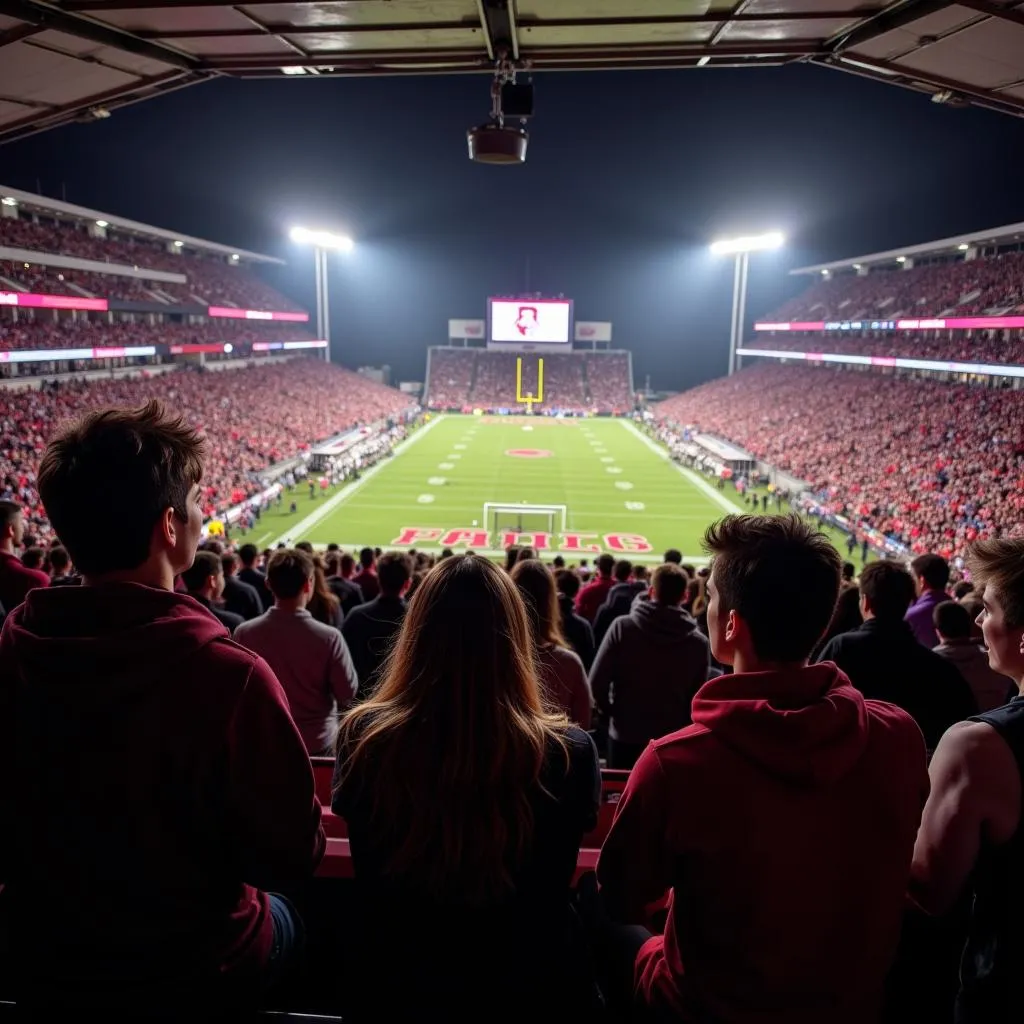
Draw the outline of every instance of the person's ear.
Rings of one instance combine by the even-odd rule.
[[[738,640],[742,626],[741,621],[733,608],[728,613],[726,621],[725,640],[734,645]]]
[[[175,547],[178,540],[181,527],[181,523],[172,507],[168,506],[163,512],[158,524],[160,539],[165,546],[171,548]]]

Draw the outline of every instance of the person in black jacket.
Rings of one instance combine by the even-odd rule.
[[[390,652],[399,629],[405,617],[407,606],[403,596],[408,588],[412,573],[410,559],[404,553],[392,552],[381,557],[376,566],[380,592],[378,597],[353,609],[344,620],[342,633],[349,648],[360,682],[360,698],[372,695],[379,681],[380,670]]]
[[[224,575],[220,558],[214,552],[201,550],[196,552],[192,566],[181,574],[181,578],[186,588],[188,595],[200,603],[232,633],[245,620],[239,615],[226,610],[219,604],[224,585]]]
[[[833,661],[868,698],[886,701],[902,708],[914,718],[922,732],[929,752],[934,750],[942,734],[952,725],[978,713],[978,708],[970,688],[954,665],[919,643],[904,617],[915,596],[914,580],[908,572],[894,561],[878,561],[865,566],[860,578],[862,625],[829,641],[821,653],[819,661]]]
[[[596,654],[596,645],[592,626],[586,619],[575,613],[575,599],[581,587],[581,580],[575,572],[563,568],[556,571],[555,576],[561,620],[562,632],[569,644],[582,661],[585,669],[589,672]]]
[[[343,561],[345,557],[338,551],[328,552],[325,561],[326,581],[328,586],[338,599],[341,605],[342,614],[346,616],[354,609],[366,601],[361,588],[350,579],[345,577],[343,573]],[[348,556],[349,564],[355,561]]]
[[[223,602],[226,610],[241,616],[245,620],[251,620],[263,614],[264,608],[258,590],[251,584],[237,578],[238,562],[237,556],[232,553],[225,553],[221,555],[224,578]]]
[[[239,548],[238,553],[242,568],[238,571],[237,576],[241,581],[248,583],[256,589],[263,608],[268,609],[274,606],[274,599],[267,586],[266,575],[255,567],[259,556],[259,551],[253,543],[246,543]]]
[[[632,563],[624,559],[617,562],[613,571],[613,575],[617,582],[609,592],[595,619],[593,627],[595,644],[599,648],[606,633],[615,619],[628,614],[636,596],[649,590],[649,581],[641,576],[641,572],[646,572],[645,568],[637,566],[635,572]]]

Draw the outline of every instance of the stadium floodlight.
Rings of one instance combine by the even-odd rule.
[[[321,250],[333,250],[351,252],[354,248],[354,242],[352,238],[346,235],[337,234],[323,230],[313,230],[302,227],[293,227],[290,233],[291,241],[301,244],[310,244]]]
[[[785,242],[785,236],[780,232],[776,231],[759,235],[741,236],[733,238],[716,240],[711,245],[711,252],[716,255],[736,255],[755,251],[775,249],[780,248]]]
[[[967,251],[970,247],[968,243],[960,243],[957,247],[959,251]]]
[[[749,258],[751,252],[780,248],[785,242],[784,236],[779,230],[758,235],[741,236],[716,240],[711,244],[710,249],[713,255],[734,255],[734,284],[730,334],[729,375],[733,374],[738,367],[738,351],[742,347],[745,324],[745,313]]]
[[[103,219],[98,219],[95,223],[97,227],[102,228],[106,228],[109,226],[109,222]]]
[[[9,206],[13,207],[17,205],[17,201],[14,197],[6,196],[0,199],[0,205]]]
[[[318,338],[328,343],[324,349],[325,360],[330,362],[329,287],[327,269],[327,256],[329,251],[352,252],[355,244],[350,236],[322,230],[316,230],[297,226],[292,228],[289,234],[292,241],[298,244],[307,244],[313,246],[316,284],[316,315]]]

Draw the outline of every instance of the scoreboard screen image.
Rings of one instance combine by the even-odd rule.
[[[571,300],[499,299],[493,298],[488,301],[488,342],[500,346],[571,346],[573,304]]]

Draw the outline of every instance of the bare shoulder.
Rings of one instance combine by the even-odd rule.
[[[1009,788],[1019,789],[1020,777],[1013,751],[996,729],[987,723],[964,721],[952,725],[942,737],[932,758],[931,773],[933,779],[944,776],[964,775],[988,792],[1006,795]]]

